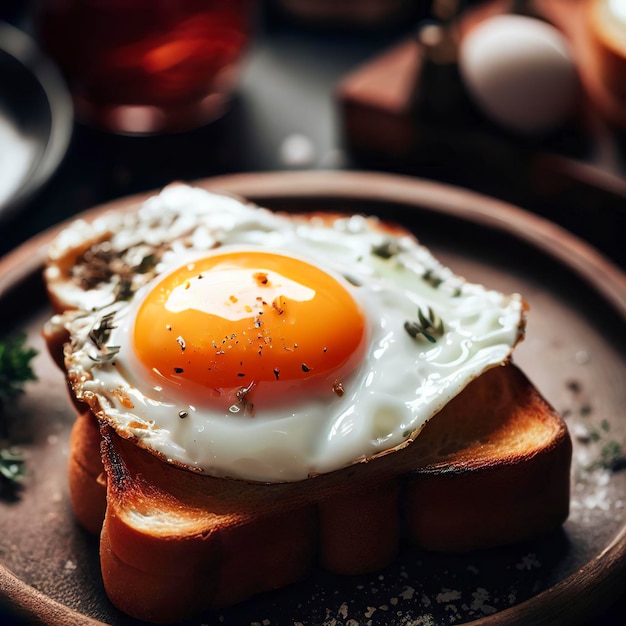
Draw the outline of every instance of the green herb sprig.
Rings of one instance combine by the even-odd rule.
[[[22,334],[5,341],[4,343],[0,342],[0,412],[6,401],[22,393],[25,382],[36,380],[36,378],[31,365],[31,361],[37,353],[35,349],[26,346],[26,336]]]
[[[428,341],[432,343],[436,342],[438,338],[442,337],[445,331],[444,324],[441,318],[429,306],[427,314],[423,312],[421,308],[418,308],[418,319],[406,321],[404,327],[407,333],[414,339],[422,336]]]
[[[0,494],[2,491],[2,482],[6,482],[9,484],[15,484],[25,475],[25,460],[21,452],[8,448],[0,448]]]
[[[14,398],[23,392],[25,383],[37,379],[30,363],[37,353],[35,349],[26,346],[26,336],[22,334],[0,343],[0,494],[6,486],[14,487],[25,473],[25,462],[22,454],[18,451],[11,448],[8,443],[9,435],[9,426],[3,411],[7,401]]]

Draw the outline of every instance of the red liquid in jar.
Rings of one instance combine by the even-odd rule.
[[[77,116],[86,121],[118,131],[149,132],[190,128],[209,121],[220,115],[237,82],[240,63],[250,35],[252,0],[43,0],[39,21],[42,43],[67,77],[75,102]]]

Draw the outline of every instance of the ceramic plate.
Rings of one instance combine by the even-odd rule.
[[[615,596],[626,572],[626,472],[610,466],[607,455],[613,446],[626,443],[626,277],[598,253],[553,224],[508,205],[468,192],[418,180],[381,174],[308,172],[236,175],[199,182],[205,187],[232,192],[277,209],[346,211],[373,214],[405,224],[446,264],[469,280],[482,282],[502,291],[520,291],[531,305],[526,339],[516,352],[516,361],[567,421],[574,443],[570,518],[560,531],[539,540],[500,549],[457,556],[424,553],[405,549],[393,565],[370,576],[342,577],[316,570],[309,580],[251,600],[230,610],[203,615],[192,624],[333,625],[438,625],[469,622],[476,625],[582,624],[603,602]],[[66,472],[69,433],[73,419],[61,374],[49,360],[39,333],[49,313],[40,276],[46,246],[57,229],[34,238],[0,262],[0,311],[3,332],[25,331],[40,353],[34,364],[39,378],[10,410],[16,442],[26,453],[28,474],[16,499],[0,501],[0,584],[6,604],[48,624],[134,624],[110,605],[104,593],[99,573],[97,540],[75,525],[69,505]],[[88,219],[105,209],[126,210],[141,201],[133,196],[86,213]]]

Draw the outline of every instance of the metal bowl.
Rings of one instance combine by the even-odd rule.
[[[0,224],[12,216],[48,181],[60,164],[67,150],[71,138],[73,123],[73,110],[71,98],[62,77],[52,62],[48,60],[31,38],[20,30],[4,22],[0,22]]]

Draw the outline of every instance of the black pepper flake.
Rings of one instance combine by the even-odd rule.
[[[181,351],[185,351],[186,347],[186,344],[184,339],[182,336],[178,336],[176,340],[179,345],[181,349]]]
[[[253,274],[253,277],[259,285],[267,285],[269,281],[267,274],[268,273],[262,272],[257,272]]]
[[[571,380],[566,383],[567,388],[571,391],[576,394],[580,393],[582,388],[581,384],[577,381],[575,380]]]
[[[279,296],[272,301],[272,308],[276,311],[278,315],[280,315],[284,314],[284,299],[280,296]]]
[[[301,367],[303,372],[305,372],[305,373],[310,371],[310,368],[304,363],[302,363]]]
[[[342,382],[338,380],[335,380],[332,387],[333,392],[338,396],[341,397],[345,394],[345,389]]]
[[[243,377],[246,375],[244,374],[246,373],[240,372],[236,375],[239,377]]]
[[[179,418],[183,419],[187,417],[188,417],[188,412],[184,410],[181,410],[178,414]]]
[[[274,368],[273,372],[275,376],[276,380],[279,380],[280,370],[279,368]]]
[[[184,369],[179,367],[175,367],[174,369],[175,373],[179,374],[184,372]]]

